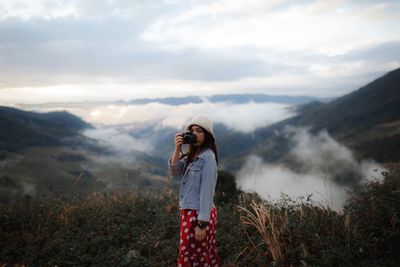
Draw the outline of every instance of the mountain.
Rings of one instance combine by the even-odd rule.
[[[0,195],[22,195],[28,192],[67,192],[71,194],[78,192],[88,192],[93,189],[118,188],[164,187],[166,182],[166,161],[173,149],[173,137],[177,130],[154,123],[141,127],[126,127],[126,133],[138,139],[150,140],[156,149],[148,153],[140,152],[127,154],[123,151],[107,150],[80,133],[91,126],[77,117],[65,112],[39,113],[22,111],[12,108],[0,107]],[[309,98],[296,98],[282,97],[282,103],[297,102],[297,115],[269,126],[259,128],[249,134],[236,131],[223,124],[215,123],[215,133],[217,137],[220,160],[219,168],[233,173],[239,170],[249,155],[256,155],[262,158],[264,162],[284,165],[297,173],[302,173],[305,167],[298,164],[290,155],[292,147],[287,136],[281,134],[288,125],[299,127],[308,127],[313,134],[326,129],[331,136],[354,151],[357,159],[372,158],[379,162],[400,161],[400,69],[397,69],[349,94],[327,102],[322,102]],[[210,96],[206,99],[194,97],[183,98],[147,99],[142,101],[162,101],[171,105],[176,105],[196,101],[227,101],[238,103],[271,101],[278,102],[278,96],[244,94],[242,95],[218,95]],[[337,180],[354,175],[346,169],[337,175]]]
[[[309,104],[301,115],[286,121],[300,125],[307,125],[312,126],[316,130],[325,128],[332,134],[340,136],[345,139],[347,135],[353,135],[355,132],[364,131],[386,123],[400,122],[400,69],[397,69],[359,89],[347,95],[341,97],[329,103],[320,105]]]
[[[394,161],[400,160],[400,150],[395,148],[399,148],[400,138],[400,68],[386,74],[382,77],[351,93],[326,104],[317,105],[307,108],[299,116],[289,119],[281,123],[288,123],[300,126],[310,126],[315,132],[325,128],[332,135],[340,141],[352,148],[358,153],[360,157],[369,157],[381,162]]]
[[[243,133],[229,128],[223,124],[217,122],[213,128],[218,139],[218,147],[220,155],[220,168],[234,172],[238,171],[250,154],[259,155],[265,162],[274,163],[283,163],[297,168],[288,156],[292,148],[287,137],[281,134],[287,126],[308,127],[311,133],[317,133],[324,129],[336,140],[352,149],[357,159],[371,158],[379,162],[400,161],[400,135],[400,94],[399,90],[400,70],[399,68],[351,93],[327,102],[314,101],[297,105],[297,115],[269,126],[256,129],[253,133]],[[168,127],[143,129],[143,133],[152,133],[154,141],[160,156],[166,161],[173,149],[172,137],[178,130]],[[208,98],[217,101],[221,100],[216,95]]]
[[[88,128],[92,128],[93,127],[78,117],[66,112],[58,112],[42,113],[30,112],[8,107],[0,107],[0,128],[2,129],[0,132],[0,150],[7,151],[19,151],[27,147],[36,146],[49,146],[72,145],[77,143],[79,138],[82,139],[81,131]]]
[[[265,103],[269,102],[273,103],[294,104],[302,104],[310,102],[317,100],[316,98],[305,96],[294,96],[276,95],[254,94],[228,94],[224,95],[198,96],[178,97],[156,98],[150,98],[136,99],[128,101],[118,101],[118,103],[122,103],[137,104],[159,103],[171,105],[180,105],[194,103],[201,103],[207,101],[214,103],[223,102],[228,102],[238,104],[246,103],[250,102],[259,103]]]
[[[128,155],[121,156],[112,148],[101,142],[87,137],[83,131],[94,127],[68,112],[56,112],[44,113],[30,112],[8,107],[0,107],[0,202],[20,198],[26,195],[39,196],[60,195],[64,197],[90,193],[94,190],[137,188],[149,187],[160,188],[165,186],[165,164],[161,164],[158,158],[148,156],[144,153],[133,151]]]
[[[100,106],[115,105],[143,105],[151,103],[159,103],[174,106],[189,104],[197,104],[205,102],[217,103],[224,102],[228,102],[234,104],[242,104],[251,102],[256,103],[278,103],[292,105],[297,105],[309,103],[315,101],[327,102],[331,99],[319,99],[307,96],[295,96],[277,95],[255,94],[226,94],[224,95],[198,96],[172,97],[158,98],[145,98],[128,100],[108,101],[90,102],[90,101],[58,103],[57,102],[40,104],[20,104],[20,107],[27,110],[46,108],[57,108],[61,107],[68,108],[91,108]]]
[[[273,103],[278,103],[295,105],[300,104],[311,102],[317,100],[316,98],[305,96],[296,96],[276,95],[254,94],[231,94],[229,95],[213,95],[207,98],[209,101],[214,103],[219,102],[229,102],[239,104],[251,102],[258,103],[264,103],[268,102]]]
[[[326,103],[316,101],[298,106],[298,115],[269,126],[258,129],[253,134],[256,145],[249,149],[251,153],[259,155],[269,162],[285,160],[285,155],[291,149],[285,138],[274,133],[280,132],[288,125],[299,127],[308,127],[312,133],[316,133],[324,129],[337,140],[349,147],[356,153],[357,158],[371,158],[379,162],[388,162],[400,160],[400,107],[400,69],[396,69],[353,92]]]

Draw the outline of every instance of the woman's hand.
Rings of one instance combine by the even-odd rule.
[[[183,143],[183,138],[182,133],[177,133],[175,136],[175,148],[178,150],[180,150]]]
[[[206,229],[202,229],[204,230],[200,229],[197,225],[195,228],[195,239],[198,241],[202,241],[206,236]]]
[[[179,162],[179,157],[181,149],[183,142],[183,137],[181,133],[176,133],[175,136],[175,148],[173,154],[171,158],[171,164],[175,164]]]

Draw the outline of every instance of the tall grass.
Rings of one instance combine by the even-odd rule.
[[[365,185],[364,191],[351,195],[342,212],[335,212],[327,205],[322,205],[308,201],[295,201],[283,194],[281,201],[274,203],[269,202],[254,196],[243,195],[238,208],[241,214],[241,222],[247,226],[246,231],[256,230],[257,236],[252,231],[247,235],[249,239],[246,251],[252,251],[258,262],[265,265],[294,266],[399,266],[400,262],[399,252],[400,248],[400,173],[394,172],[385,174],[385,181],[382,183],[375,181]]]
[[[309,200],[297,201],[283,195],[280,201],[272,203],[261,198],[256,194],[243,193],[226,186],[218,187],[217,198],[218,222],[217,245],[221,257],[225,266],[399,266],[400,236],[400,174],[395,172],[387,174],[384,183],[374,182],[366,184],[364,191],[351,195],[341,214],[332,210],[328,206],[314,203]],[[5,263],[35,266],[175,266],[178,252],[179,225],[178,200],[175,193],[167,192],[149,193],[143,192],[116,191],[107,193],[95,192],[87,196],[66,199],[55,197],[44,199],[26,198],[21,201],[0,204],[0,267]],[[226,198],[227,187],[233,193]]]
[[[249,208],[241,206],[238,208],[245,214],[241,218],[242,223],[248,225],[254,226],[262,237],[270,254],[275,262],[280,263],[284,262],[285,235],[287,231],[288,219],[287,213],[281,213],[273,207],[269,205],[265,205],[261,203],[258,203],[254,200],[252,200]]]

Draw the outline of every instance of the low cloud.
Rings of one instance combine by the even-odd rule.
[[[267,163],[257,156],[253,155],[248,158],[244,166],[238,173],[238,183],[245,191],[255,191],[264,197],[274,200],[278,199],[282,193],[286,194],[294,198],[311,194],[313,200],[327,205],[334,209],[338,210],[342,207],[346,200],[346,192],[361,186],[368,180],[382,179],[381,173],[384,169],[383,167],[371,160],[364,160],[360,162],[356,160],[353,154],[349,149],[332,138],[325,130],[315,134],[310,133],[308,129],[304,128],[287,127],[282,134],[288,139],[288,142],[293,146],[288,155],[288,160],[293,164],[275,164]]]
[[[345,198],[345,190],[350,188],[341,187],[327,179],[322,172],[308,173],[296,173],[284,165],[276,165],[264,163],[260,157],[252,155],[248,159],[245,165],[238,173],[238,183],[241,188],[246,191],[254,191],[267,199],[276,200],[280,198],[281,194],[285,194],[295,198],[312,194],[312,199],[317,202],[325,204],[335,209],[339,208],[343,205]],[[330,194],[333,198],[329,198]]]
[[[272,103],[249,103],[241,104],[203,102],[196,104],[191,103],[177,106],[157,103],[151,103],[143,105],[103,105],[87,108],[72,108],[64,107],[59,109],[67,110],[74,114],[78,115],[86,121],[95,125],[106,125],[110,126],[123,124],[132,125],[132,131],[145,125],[157,125],[161,127],[172,127],[178,129],[182,129],[187,122],[194,116],[198,114],[202,114],[210,116],[217,123],[222,123],[234,130],[249,133],[253,132],[256,128],[266,126],[295,115],[291,105]],[[112,133],[107,131],[101,133]]]
[[[152,143],[148,139],[144,138],[138,139],[129,134],[129,132],[124,129],[105,127],[94,129],[84,130],[83,134],[88,137],[96,140],[102,145],[109,149],[109,151],[113,153],[108,156],[104,155],[96,158],[97,161],[106,163],[107,162],[112,162],[131,167],[137,158],[137,156],[143,153],[151,153],[153,149]]]
[[[127,154],[139,151],[144,152],[151,150],[151,143],[143,139],[139,140],[133,137],[114,128],[110,128],[102,128],[86,130],[84,133],[87,136],[91,138],[96,139],[108,145],[112,149],[119,152]]]
[[[36,185],[28,181],[25,181],[19,178],[6,176],[4,176],[4,175],[0,177],[0,202],[7,202],[14,199],[19,199],[27,195],[32,196],[36,196],[38,193],[36,186]]]

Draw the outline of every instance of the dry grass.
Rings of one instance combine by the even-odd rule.
[[[245,214],[241,216],[241,222],[246,225],[254,226],[262,237],[265,243],[270,254],[275,262],[280,263],[284,262],[285,237],[288,231],[287,227],[288,221],[287,213],[282,213],[278,211],[273,207],[269,205],[265,205],[262,203],[258,203],[253,199],[250,205],[250,208],[239,206],[239,210]]]
[[[243,225],[248,226],[248,229],[254,228],[261,239],[260,244],[254,243],[250,233],[248,245],[241,253],[245,252],[249,253],[254,250],[259,250],[264,246],[264,253],[266,261],[281,266],[289,266],[293,265],[307,266],[307,260],[315,254],[323,253],[326,245],[343,242],[350,254],[351,238],[357,234],[357,229],[351,223],[351,219],[349,214],[340,214],[331,210],[328,205],[319,205],[309,202],[304,203],[293,201],[290,198],[284,197],[277,203],[272,203],[261,199],[254,195],[249,198],[243,198],[237,207],[241,215],[240,220]],[[258,257],[262,258],[262,254]]]
[[[400,243],[400,197],[400,177],[398,171],[382,184],[375,182],[368,184],[364,192],[350,198],[343,212],[339,213],[331,210],[328,205],[318,205],[307,200],[295,201],[285,196],[277,203],[265,201],[255,194],[240,193],[234,202],[217,205],[218,213],[218,250],[225,266],[398,266]],[[28,198],[14,203],[0,204],[0,258],[2,263],[16,263],[34,266],[176,266],[179,225],[178,200],[176,195],[165,192],[155,195],[139,194],[135,192],[114,191],[109,193],[93,193],[85,197],[66,199],[55,198],[43,199]]]

